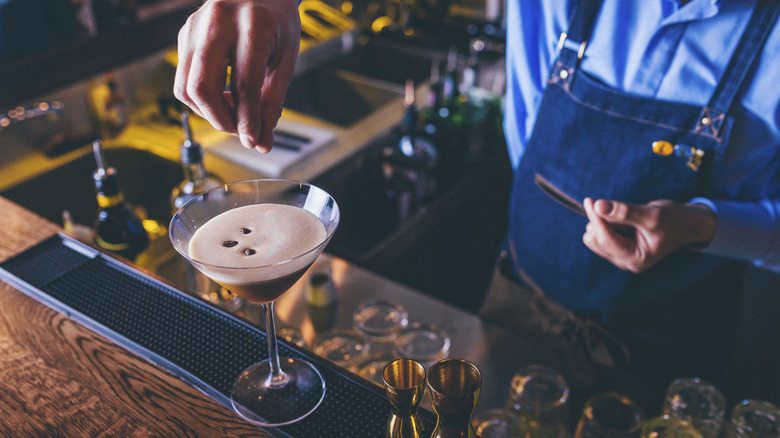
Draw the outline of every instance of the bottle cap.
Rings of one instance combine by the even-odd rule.
[[[117,177],[117,173],[115,168],[107,166],[103,155],[102,144],[100,139],[98,139],[93,142],[93,152],[96,160],[97,168],[92,175],[97,192],[101,195],[109,197],[114,196],[120,193],[120,189]]]
[[[185,136],[185,140],[180,147],[181,160],[183,164],[189,164],[201,162],[203,157],[203,147],[193,139],[189,119],[189,111],[184,111],[181,116],[181,121]]]

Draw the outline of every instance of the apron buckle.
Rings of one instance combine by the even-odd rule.
[[[584,52],[588,42],[587,40],[581,42],[577,51],[577,59],[581,61],[584,56]],[[562,50],[568,37],[566,32],[562,32],[559,38],[558,45],[557,47],[558,51]]]

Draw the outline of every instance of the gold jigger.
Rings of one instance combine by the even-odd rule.
[[[385,390],[393,409],[388,421],[385,434],[385,438],[419,438],[423,429],[423,424],[418,411],[419,404],[424,393],[426,372],[424,366],[418,362],[410,359],[398,359],[391,362],[384,368],[383,379]]]
[[[446,438],[461,437],[476,438],[477,436],[471,424],[471,418],[481,391],[481,373],[474,364],[466,360],[450,358],[440,361],[431,367],[428,374],[427,384],[433,408],[437,415],[437,423],[431,438]]]

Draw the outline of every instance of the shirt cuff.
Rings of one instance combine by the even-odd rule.
[[[688,202],[707,205],[716,215],[718,222],[715,234],[709,244],[693,247],[698,251],[709,254],[752,261],[757,265],[775,270],[780,270],[780,238],[778,231],[780,224],[778,220],[778,206],[769,200],[755,202],[715,201],[704,198],[695,198]]]

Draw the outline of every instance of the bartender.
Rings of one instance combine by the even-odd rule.
[[[694,375],[719,383],[724,382],[738,316],[742,273],[747,263],[774,269],[780,268],[780,115],[780,89],[774,82],[778,70],[774,56],[780,49],[780,33],[775,25],[779,3],[769,0],[660,0],[629,2],[623,0],[507,1],[507,85],[505,129],[514,176],[505,253],[481,314],[519,331],[548,334],[582,367],[618,366],[644,375],[663,386],[675,377]],[[209,0],[188,21],[180,33],[175,95],[220,130],[237,135],[246,147],[269,151],[286,89],[292,76],[300,26],[294,0]],[[556,190],[584,207],[585,216],[564,208],[547,194]],[[232,66],[231,93],[222,94],[226,66]]]

